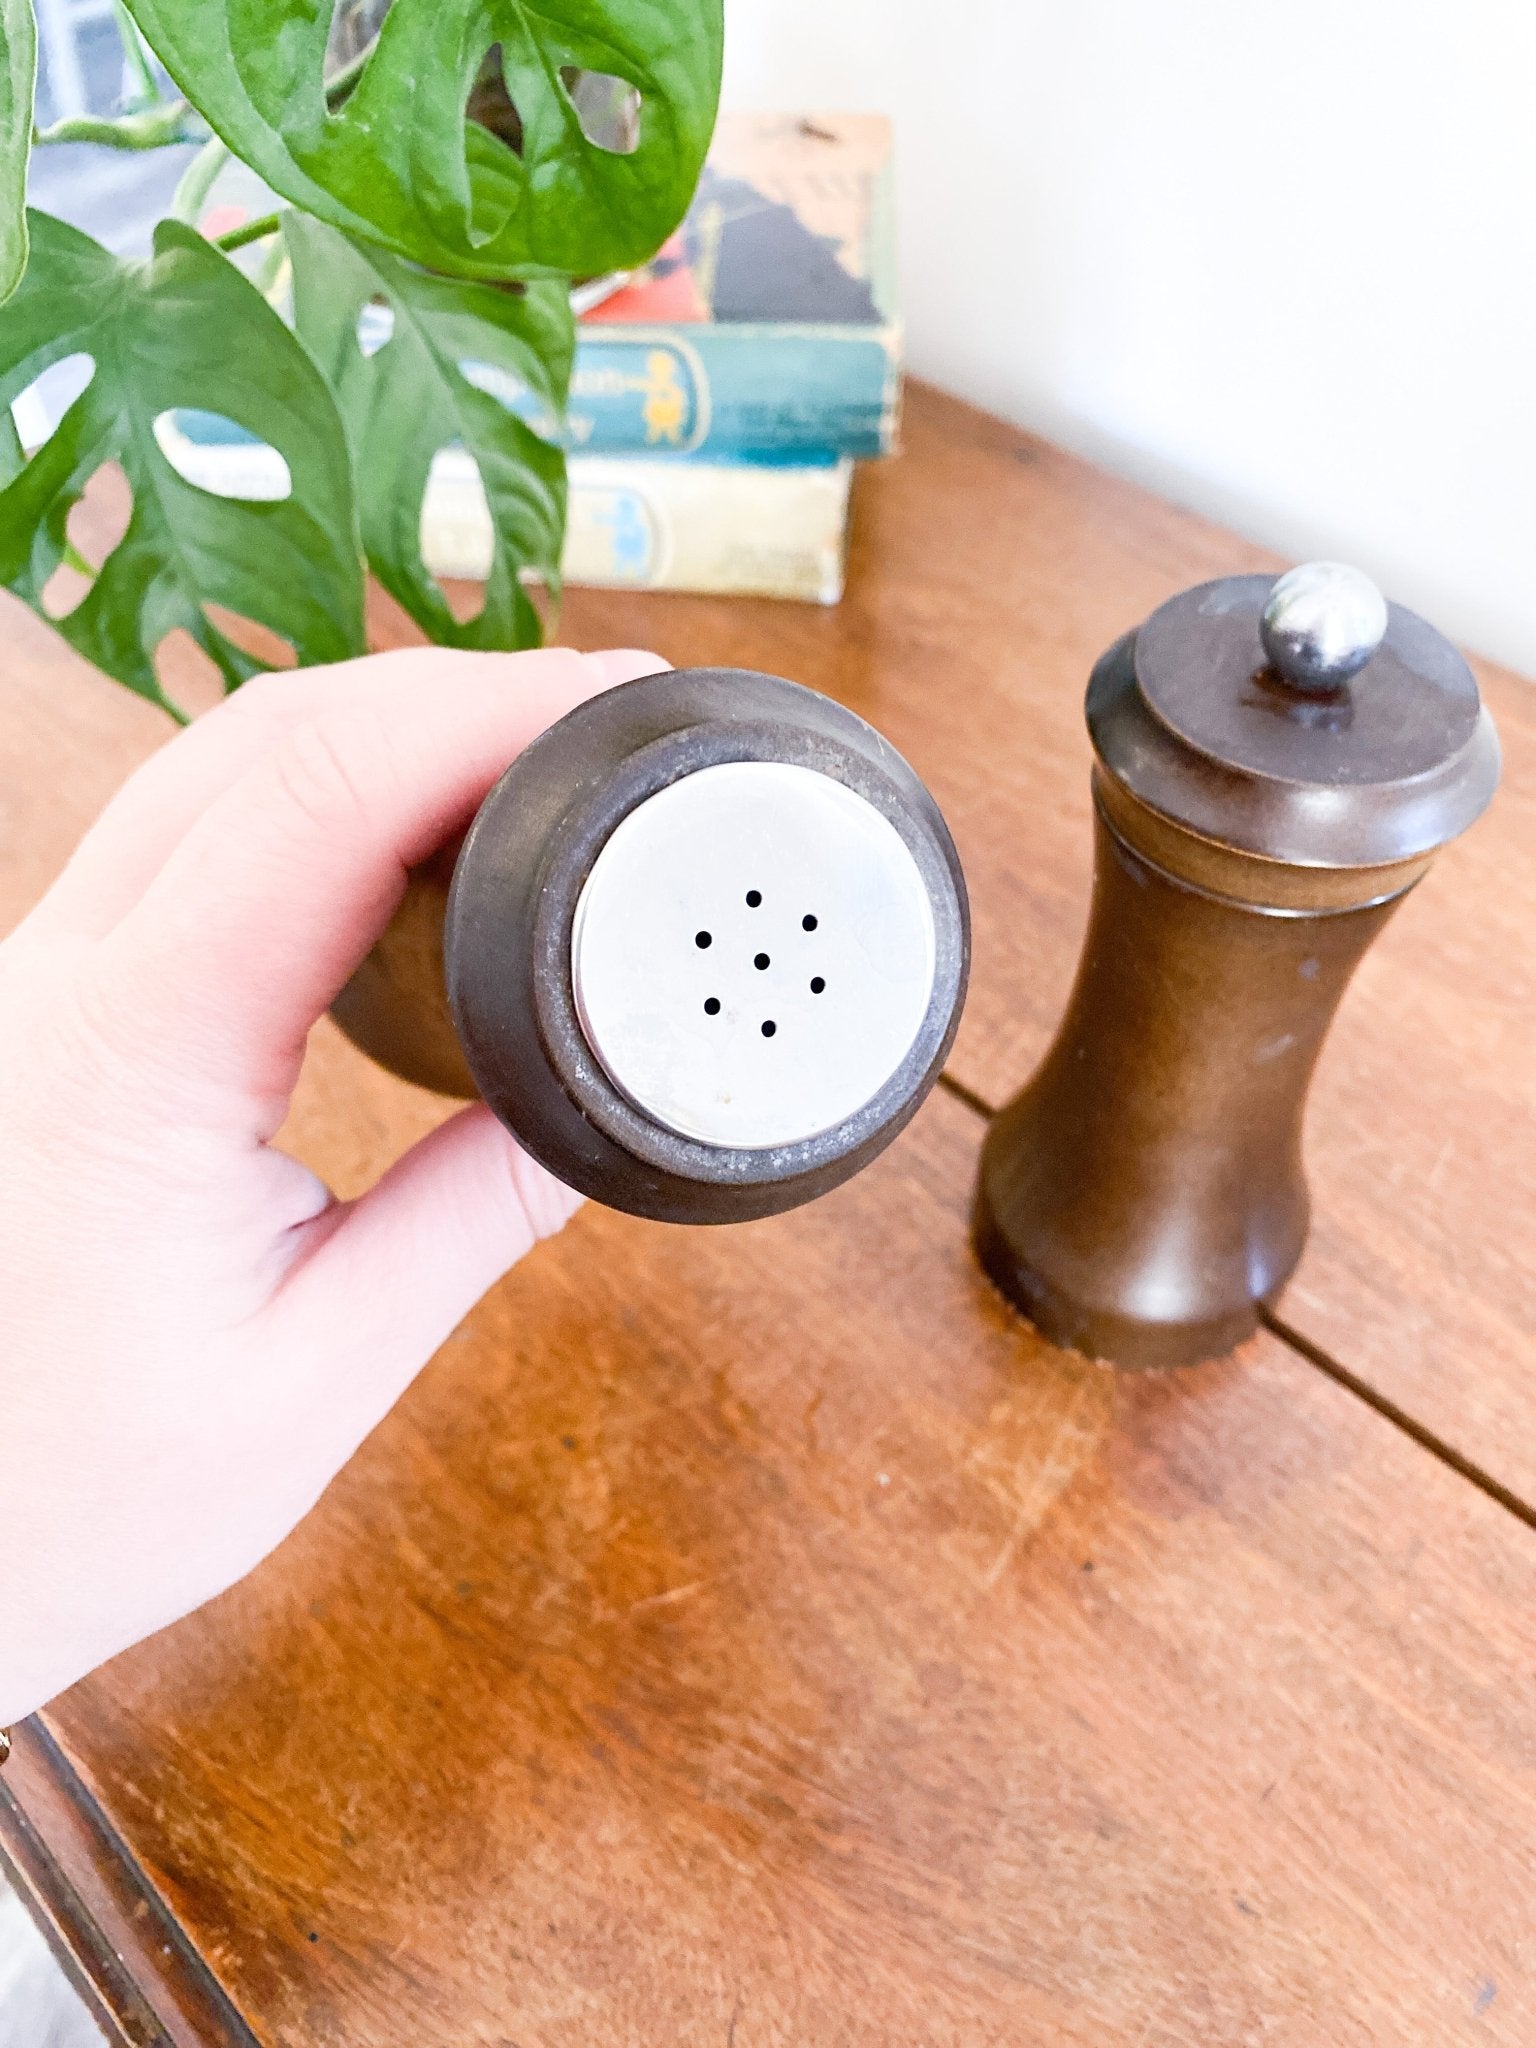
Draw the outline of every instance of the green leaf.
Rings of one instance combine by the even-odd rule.
[[[36,31],[31,0],[0,0],[0,302],[10,297],[19,283],[27,264],[28,244],[25,210],[25,189],[32,128],[36,59]]]
[[[0,412],[0,485],[10,482],[24,466],[25,456],[12,412],[7,408]]]
[[[365,551],[376,577],[439,644],[498,649],[537,645],[541,625],[517,572],[531,567],[557,590],[565,506],[564,456],[486,391],[467,380],[460,365],[476,362],[528,388],[543,415],[562,414],[574,343],[568,294],[563,284],[534,281],[518,292],[431,276],[373,246],[358,243],[304,215],[288,214],[283,229],[292,260],[296,330],[332,385],[353,451]],[[420,511],[433,456],[455,442],[473,455],[486,491],[495,544],[483,608],[474,620],[459,624],[422,561]],[[388,340],[366,357],[359,341],[359,318],[371,301],[385,302],[393,321]]]
[[[172,711],[157,682],[153,656],[166,633],[183,626],[214,660],[230,689],[261,665],[216,627],[203,608],[214,603],[258,622],[290,641],[301,664],[337,660],[364,650],[363,578],[344,431],[324,380],[295,337],[236,268],[185,225],[162,221],[149,262],[124,262],[72,227],[33,211],[31,260],[19,290],[0,311],[0,405],[7,406],[48,365],[81,351],[95,363],[90,382],[50,436],[0,492],[0,580],[46,617],[42,590],[65,555],[67,515],[100,465],[118,462],[134,494],[131,522],[76,609],[52,623],[89,661]],[[154,428],[158,416],[180,406],[222,413],[277,449],[287,464],[292,492],[279,502],[251,502],[215,495],[183,480],[161,450]]]
[[[394,0],[354,88],[337,110],[328,108],[323,68],[333,8],[316,0],[129,0],[130,10],[178,85],[227,145],[284,197],[329,222],[440,270],[482,278],[585,274],[638,263],[653,253],[684,214],[703,161],[715,113],[721,58],[721,0],[479,0]],[[625,154],[589,140],[569,85],[578,70],[622,80],[639,92],[638,146]],[[466,103],[488,52],[495,47],[520,130],[517,149],[465,118]]]

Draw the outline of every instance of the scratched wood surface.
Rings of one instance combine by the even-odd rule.
[[[1135,1381],[1047,1350],[993,1300],[968,1261],[963,1222],[980,1120],[945,1094],[875,1170],[814,1209],[735,1232],[677,1232],[590,1210],[496,1289],[278,1557],[225,1599],[65,1697],[47,1721],[261,2042],[325,2048],[420,2044],[937,2043],[1528,2043],[1536,2026],[1528,1885],[1536,1854],[1536,1547],[1516,1521],[1270,1337],[1215,1370]],[[324,1032],[291,1138],[345,1187],[363,1179],[437,1108],[373,1077]]]
[[[0,1779],[0,1878],[9,1875],[99,2034],[111,2048],[253,2048],[253,2039],[186,1938],[38,1720],[15,1729],[13,1752]],[[43,2014],[16,2014],[0,1994],[0,2039],[7,2048],[56,2048],[54,2031]],[[69,2041],[84,2040],[87,2028],[71,2026]]]
[[[1273,556],[920,384],[909,388],[903,457],[859,472],[848,596],[832,610],[762,601],[571,591],[562,628],[575,644],[652,643],[676,663],[735,663],[779,671],[838,696],[883,727],[930,781],[947,812],[971,879],[976,939],[972,992],[951,1072],[994,1108],[1029,1076],[1063,1008],[1085,916],[1091,859],[1082,691],[1096,654],[1172,592],[1204,577],[1276,565]],[[1505,743],[1505,783],[1491,813],[1441,860],[1374,949],[1345,1005],[1315,1085],[1307,1145],[1315,1212],[1312,1240],[1283,1308],[1299,1331],[1528,1503],[1536,1504],[1536,948],[1536,686],[1481,662],[1477,671]],[[89,810],[77,797],[104,795],[165,728],[145,706],[127,706],[9,600],[15,643],[0,750],[0,819],[6,863],[40,887]],[[62,806],[32,758],[40,719],[71,785]],[[379,644],[403,637],[399,615],[375,605]]]
[[[1126,1381],[1042,1347],[976,1280],[963,1238],[980,1119],[941,1096],[873,1173],[812,1210],[736,1232],[673,1232],[590,1211],[489,1297],[292,1542],[242,1589],[71,1693],[47,1718],[106,1822],[263,2044],[949,2043],[1528,2042],[1536,2033],[1528,1907],[1536,1854],[1536,1551],[1515,1519],[1271,1337],[1225,1367]],[[1064,995],[1086,899],[1086,761],[1077,703],[1092,653],[1171,588],[1260,558],[961,407],[918,394],[907,459],[863,480],[853,598],[841,611],[580,595],[566,614],[571,638],[654,642],[676,660],[744,660],[830,687],[883,725],[931,778],[957,827],[978,907],[978,991],[959,1055],[969,1085],[999,1096],[1029,1069]],[[36,894],[93,808],[162,729],[11,608],[0,692],[0,924]],[[322,1028],[291,1137],[344,1190],[360,1185],[442,1111],[368,1068]],[[1344,1147],[1339,1215],[1367,1256],[1378,1226]],[[1391,1327],[1362,1312],[1360,1370],[1391,1370]],[[1448,1400],[1477,1377],[1446,1311]],[[1381,1288],[1423,1286],[1415,1312],[1441,1313],[1417,1252]],[[1513,1155],[1502,1127],[1488,1141],[1494,1176]],[[1403,1054],[1384,1025],[1362,1058]]]
[[[962,404],[919,387],[911,390],[903,458],[859,472],[850,593],[836,611],[699,599],[572,596],[566,623],[582,639],[649,633],[674,662],[733,661],[782,671],[840,696],[884,728],[932,784],[950,820],[970,878],[976,930],[973,989],[950,1071],[995,1109],[1030,1075],[1064,1006],[1086,913],[1090,866],[1087,741],[1080,706],[1096,656],[1174,591],[1208,577],[1279,565],[1273,557]],[[1477,673],[1505,743],[1505,782],[1492,811],[1444,857],[1378,942],[1343,1010],[1315,1089],[1306,1147],[1316,1212],[1310,1246],[1283,1309],[1303,1334],[1525,1500],[1536,1505],[1536,915],[1536,686],[1481,662]]]

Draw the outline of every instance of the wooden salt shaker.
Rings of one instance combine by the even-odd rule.
[[[1300,1139],[1306,1092],[1326,1031],[1356,963],[1440,847],[1467,828],[1491,800],[1499,772],[1498,742],[1466,662],[1444,637],[1349,568],[1314,563],[1280,578],[1234,576],[1181,593],[1103,656],[1090,681],[1085,712],[1095,750],[1096,874],[1093,907],[1075,988],[1058,1035],[1032,1082],[996,1117],[983,1152],[974,1221],[977,1256],[995,1284],[1049,1339],[1127,1367],[1178,1366],[1221,1355],[1250,1335],[1299,1262],[1309,1220]]]

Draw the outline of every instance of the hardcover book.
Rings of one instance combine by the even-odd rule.
[[[880,115],[722,115],[697,192],[683,225],[644,270],[584,288],[565,439],[572,451],[719,456],[832,452],[861,458],[889,452],[894,445],[899,403],[902,335],[896,300],[890,124]],[[529,400],[482,369],[477,379],[522,410]]]
[[[569,460],[569,496],[562,574],[572,584],[769,596],[832,604],[842,595],[847,505],[852,465],[846,457],[809,465],[574,455]],[[478,471],[462,450],[444,449],[435,460],[422,511],[422,546],[426,565],[438,577],[484,578],[491,560],[491,521]]]
[[[569,583],[772,596],[833,604],[842,594],[845,531],[852,463],[848,458],[740,463],[645,457],[571,456],[568,463],[569,489],[563,575]],[[492,524],[478,467],[468,452],[454,445],[434,457],[421,510],[422,559],[436,577],[483,580],[492,558]],[[255,500],[281,497],[287,487],[285,464],[274,449],[248,435],[232,438],[230,424],[219,417],[184,409],[156,422],[158,444],[179,474],[206,489]]]

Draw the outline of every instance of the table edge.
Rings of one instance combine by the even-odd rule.
[[[160,1892],[123,1841],[39,1715],[13,1729],[13,1753],[0,1780],[0,1863],[63,1970],[114,2048],[260,2048],[260,2043],[179,1924]]]

